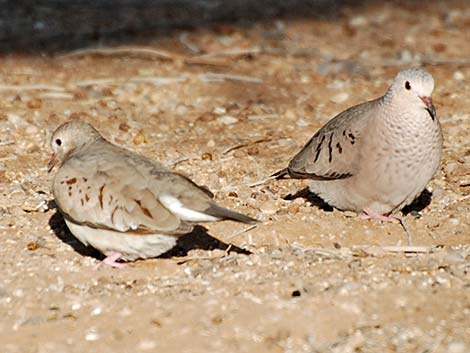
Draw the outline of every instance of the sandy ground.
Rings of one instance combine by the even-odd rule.
[[[176,56],[171,60],[116,54],[102,57],[92,55],[64,57],[4,55],[0,58],[0,214],[0,348],[1,353],[54,352],[429,352],[470,353],[470,84],[470,10],[463,0],[430,5],[382,5],[341,9],[335,21],[322,18],[273,20],[249,25],[226,24],[173,34],[139,44],[185,56],[208,54],[193,65]],[[433,74],[436,84],[434,99],[445,137],[442,167],[428,187],[433,196],[406,216],[419,252],[395,253],[393,247],[407,245],[401,226],[358,219],[350,214],[318,208],[297,192],[307,187],[303,181],[271,181],[253,188],[247,185],[281,169],[323,123],[348,106],[380,96],[401,68],[420,64]],[[218,203],[263,220],[256,228],[244,232],[245,226],[231,222],[212,224],[187,237],[165,258],[135,262],[122,269],[103,267],[93,270],[99,260],[96,253],[81,246],[68,232],[53,203],[46,166],[50,152],[48,138],[55,127],[72,118],[80,118],[92,123],[111,141],[168,164],[214,192]]]

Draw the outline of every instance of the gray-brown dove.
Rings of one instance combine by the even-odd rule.
[[[286,177],[311,179],[310,189],[331,205],[341,210],[348,210],[360,213],[367,217],[387,221],[398,219],[389,215],[409,204],[422,192],[439,167],[442,150],[442,132],[431,97],[434,87],[434,81],[431,75],[422,69],[412,68],[398,73],[385,95],[377,99],[351,107],[335,117],[319,130],[315,134],[300,152],[290,162],[288,167],[274,174],[278,178]]]
[[[58,164],[58,170],[53,180],[52,189],[56,204],[70,230],[83,244],[92,246],[108,257],[104,261],[108,265],[118,266],[117,259],[128,261],[156,257],[172,248],[176,243],[178,237],[192,231],[195,223],[229,219],[240,222],[248,223],[257,222],[254,219],[221,207],[214,202],[210,192],[200,187],[186,177],[168,170],[161,164],[112,144],[103,138],[90,124],[77,120],[60,125],[51,137],[52,156],[48,166],[49,172]]]

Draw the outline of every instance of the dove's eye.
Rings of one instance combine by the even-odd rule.
[[[61,139],[56,139],[55,142],[58,146],[61,146],[62,142]]]
[[[411,89],[411,85],[409,81],[406,81],[405,83],[405,87],[408,91],[409,90]]]

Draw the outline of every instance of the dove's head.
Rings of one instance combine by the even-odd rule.
[[[98,131],[91,125],[85,122],[78,120],[72,120],[59,126],[52,135],[50,143],[52,151],[51,158],[48,165],[48,172],[52,171],[52,170],[57,163],[62,164],[66,158],[76,151],[82,148],[90,143],[102,138]]]
[[[432,94],[434,87],[434,81],[432,76],[427,72],[418,68],[410,68],[399,72],[395,78],[386,95],[387,98],[407,105],[421,107],[427,110],[433,119],[435,118],[435,109],[432,103]]]

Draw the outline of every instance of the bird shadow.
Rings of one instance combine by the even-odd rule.
[[[331,212],[335,209],[331,206],[319,196],[312,192],[310,190],[307,186],[305,188],[301,190],[294,194],[290,194],[284,197],[284,200],[287,200],[292,201],[298,198],[303,198],[307,201],[312,205],[317,207],[326,212]]]
[[[238,253],[248,255],[252,253],[250,251],[231,244],[225,243],[210,235],[205,227],[197,225],[190,234],[188,233],[178,238],[177,243],[173,248],[157,257],[159,258],[183,257],[188,255],[189,251],[197,249],[208,250],[213,250],[217,249],[225,251]],[[51,217],[48,222],[55,235],[62,241],[73,248],[76,252],[83,256],[91,257],[102,261],[106,257],[95,249],[81,243],[69,230],[60,212],[55,212]]]
[[[187,256],[189,251],[197,249],[206,250],[220,250],[248,255],[252,253],[250,251],[231,244],[226,243],[210,235],[205,227],[198,225],[196,225],[192,232],[179,237],[176,246],[165,253],[159,256],[160,258],[181,257]]]
[[[66,225],[63,217],[57,210],[51,217],[48,222],[50,227],[54,233],[61,241],[70,246],[78,253],[83,256],[92,257],[99,260],[104,260],[105,256],[95,249],[91,247],[86,246],[82,243],[71,233]]]
[[[326,212],[331,212],[335,209],[331,206],[319,196],[312,192],[310,190],[307,186],[301,190],[294,194],[290,194],[283,198],[286,200],[294,200],[298,198],[303,198],[307,201],[309,201],[312,205],[317,207]],[[431,203],[432,199],[432,193],[428,189],[424,189],[418,197],[409,205],[403,208],[402,212],[405,216],[409,214],[416,216],[421,211],[425,208]]]
[[[403,215],[407,216],[405,215],[411,214],[415,216],[418,212],[422,211],[425,208],[431,203],[432,199],[432,193],[428,189],[424,189],[418,197],[409,205],[403,208],[402,211]]]

